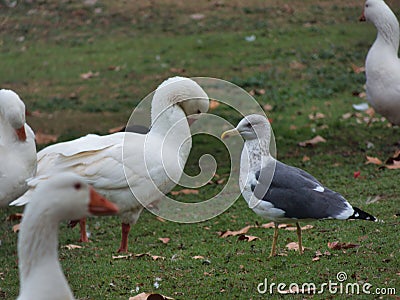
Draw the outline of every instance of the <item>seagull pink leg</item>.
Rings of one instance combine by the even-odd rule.
[[[118,249],[118,253],[124,252],[123,253],[129,252],[128,251],[128,237],[130,230],[130,224],[122,223],[122,235],[120,248]]]
[[[79,242],[89,242],[89,240],[87,236],[86,227],[86,218],[83,218],[79,220],[80,228],[80,237]]]
[[[297,231],[298,241],[299,251],[300,255],[303,254],[302,239],[301,228],[298,222],[296,222]]]

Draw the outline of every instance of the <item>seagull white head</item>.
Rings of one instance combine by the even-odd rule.
[[[0,118],[9,123],[11,127],[15,130],[19,140],[24,141],[26,140],[25,122],[25,105],[18,95],[14,91],[5,89],[0,89]]]
[[[209,98],[208,96],[198,83],[191,79],[177,76],[178,77],[173,77],[166,80],[158,87],[153,97],[152,110],[152,120],[154,120],[158,115],[160,113],[168,107],[172,105],[179,105],[182,109],[188,118],[189,124],[194,116],[208,111],[209,107]]]
[[[271,136],[271,127],[267,118],[264,116],[256,114],[252,114],[244,117],[238,124],[236,128],[223,132],[221,136],[222,139],[237,135],[241,135],[245,141],[254,140],[256,139],[261,140],[267,140],[269,143]]]

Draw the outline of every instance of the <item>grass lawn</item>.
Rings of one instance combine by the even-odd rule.
[[[77,244],[78,230],[60,226],[60,258],[64,272],[77,299],[126,299],[142,292],[155,292],[178,299],[278,299],[282,297],[274,287],[274,294],[259,294],[256,287],[267,279],[268,284],[315,283],[319,288],[323,283],[337,282],[336,273],[345,271],[348,277],[345,283],[371,284],[371,295],[379,288],[396,288],[398,298],[400,293],[399,228],[400,200],[398,187],[400,172],[366,163],[366,156],[377,157],[384,161],[392,155],[400,145],[399,129],[376,116],[368,127],[365,121],[367,114],[354,111],[351,105],[366,101],[361,97],[366,74],[356,72],[363,62],[376,34],[373,24],[358,23],[364,1],[327,0],[285,1],[269,0],[195,1],[164,0],[144,1],[89,1],[67,0],[18,1],[14,8],[6,7],[4,0],[0,2],[0,87],[17,90],[27,107],[29,123],[36,133],[56,135],[59,142],[91,133],[107,134],[109,129],[126,123],[134,107],[166,78],[177,75],[214,77],[233,82],[248,91],[256,90],[255,100],[267,108],[276,139],[277,155],[281,161],[307,170],[327,186],[341,193],[354,205],[382,219],[384,223],[356,221],[323,221],[311,223],[314,227],[303,232],[304,256],[284,246],[297,239],[295,232],[281,229],[278,244],[278,257],[268,258],[272,241],[273,230],[259,225],[269,222],[255,215],[241,197],[223,214],[202,223],[186,224],[160,221],[146,210],[130,233],[130,250],[135,254],[147,253],[165,258],[154,260],[150,255],[113,259],[120,237],[120,220],[116,217],[90,218],[91,242],[78,249],[68,250],[64,245]],[[16,221],[6,221],[8,216],[22,210],[18,208],[0,209],[0,299],[14,299],[18,295],[17,234],[11,230]],[[190,175],[198,172],[198,157],[209,152],[218,162],[218,179],[227,179],[230,166],[227,152],[220,140],[204,135],[196,135],[186,169]],[[217,193],[224,185],[215,181],[202,187],[197,195],[178,195],[176,199],[186,202],[204,200]],[[253,226],[247,234],[260,238],[250,242],[234,236],[220,238],[218,232],[240,229],[249,225]],[[211,111],[236,125],[240,117],[235,111],[222,105]],[[327,142],[301,148],[298,143],[320,134]],[[325,289],[324,294],[287,296],[291,298],[331,299],[336,296]],[[357,248],[333,250],[326,245],[335,241],[357,244]],[[400,17],[400,3],[386,1]],[[166,237],[171,239],[165,244],[158,239]],[[385,294],[381,299],[397,299]],[[82,73],[91,78],[82,79]],[[344,293],[340,297],[351,298]]]

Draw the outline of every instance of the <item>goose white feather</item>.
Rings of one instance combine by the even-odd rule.
[[[382,0],[366,0],[363,12],[360,21],[368,21],[373,23],[377,30],[377,36],[375,41],[367,54],[365,65],[366,71],[366,89],[367,99],[375,111],[386,117],[392,124],[400,125],[400,61],[398,57],[399,39],[399,23],[395,15],[386,3]]]
[[[36,150],[34,133],[30,127],[26,124],[25,117],[25,105],[18,95],[14,91],[3,89],[0,92],[0,206],[5,206],[23,194],[27,189],[26,179],[35,175],[36,171]]]
[[[58,258],[58,224],[64,220],[79,218],[91,215],[103,215],[116,213],[118,209],[115,204],[108,201],[97,193],[81,178],[77,175],[72,173],[60,173],[55,175],[47,181],[43,181],[33,187],[31,191],[30,202],[25,208],[18,239],[18,248],[20,283],[20,294],[17,300],[39,299],[44,300],[61,300],[74,299],[72,292],[62,271]]]
[[[158,87],[153,97],[151,112],[152,123],[150,131],[146,135],[128,132],[111,134],[107,136],[89,135],[72,141],[49,146],[38,153],[38,168],[37,177],[32,184],[50,178],[55,170],[65,170],[72,171],[82,176],[102,194],[119,206],[122,223],[122,238],[119,252],[127,252],[127,237],[130,229],[130,225],[135,224],[144,206],[159,199],[173,188],[179,180],[191,148],[191,139],[190,130],[186,117],[195,114],[203,113],[208,110],[209,102],[208,96],[200,86],[193,80],[181,77],[175,77],[167,80]],[[28,193],[11,204],[22,205],[29,201],[31,195]]]

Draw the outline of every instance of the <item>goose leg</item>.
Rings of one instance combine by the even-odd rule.
[[[302,239],[301,228],[298,222],[296,222],[297,231],[298,241],[299,251],[300,255],[303,254]]]
[[[274,225],[275,225],[274,230],[273,240],[270,256],[268,257],[272,257],[276,255],[276,247],[278,236],[278,223],[275,222]]]
[[[122,223],[122,235],[120,247],[118,250],[118,254],[119,253],[123,252],[124,253],[128,252],[128,237],[130,230],[130,224]]]

